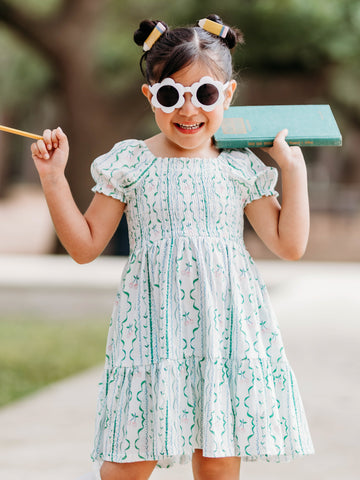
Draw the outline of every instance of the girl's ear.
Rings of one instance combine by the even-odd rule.
[[[237,87],[237,83],[234,79],[229,82],[229,86],[227,88],[225,92],[225,96],[224,107],[226,109],[228,109],[230,105],[235,91]]]
[[[150,91],[149,86],[148,84],[143,84],[141,88],[141,90],[143,94],[148,100],[150,104],[152,111],[155,112],[155,108],[151,103],[152,95]]]
[[[150,103],[152,96],[152,95],[149,89],[149,85],[147,84],[143,84],[141,88],[141,90],[143,94],[148,100]]]

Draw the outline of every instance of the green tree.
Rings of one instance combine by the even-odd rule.
[[[57,118],[67,132],[71,143],[71,161],[68,166],[68,175],[77,201],[83,209],[89,201],[89,181],[86,168],[94,157],[110,147],[115,139],[133,134],[134,126],[139,123],[142,109],[139,97],[135,97],[131,94],[135,84],[128,84],[114,93],[104,88],[95,58],[98,53],[94,41],[98,34],[98,30],[107,1],[89,0],[65,1],[54,3],[54,9],[39,16],[37,9],[32,10],[30,4],[26,7],[19,7],[16,2],[0,1],[0,19],[9,28],[23,39],[25,43],[43,57],[51,73],[32,83],[27,77],[26,84],[28,92],[39,86],[41,81],[48,80],[47,88],[56,93],[58,110]],[[30,102],[33,109],[40,111],[41,97]],[[16,64],[12,64],[12,73],[16,75]],[[21,99],[20,94],[15,96],[18,103]],[[30,72],[34,71],[27,62]],[[31,54],[31,62],[36,57]],[[41,5],[39,1],[31,4]],[[121,17],[118,25],[121,29]]]

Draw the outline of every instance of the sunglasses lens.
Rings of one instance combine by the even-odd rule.
[[[157,93],[157,97],[158,101],[162,106],[166,107],[170,107],[175,106],[179,99],[179,94],[177,90],[173,86],[165,85],[160,88]]]
[[[216,86],[208,83],[202,85],[198,88],[196,96],[197,96],[197,100],[203,105],[205,105],[209,106],[215,104],[219,97],[219,92]]]

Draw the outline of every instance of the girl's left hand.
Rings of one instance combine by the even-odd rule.
[[[289,146],[285,139],[288,134],[288,130],[284,129],[278,133],[274,140],[272,147],[262,148],[262,150],[266,152],[274,159],[281,169],[287,168],[300,165],[304,162],[304,158],[300,147],[294,146]]]

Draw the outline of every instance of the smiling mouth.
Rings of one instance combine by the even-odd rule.
[[[175,124],[178,128],[182,130],[193,131],[198,130],[204,123],[202,122],[198,122],[200,123],[189,124],[185,124],[177,123]]]

